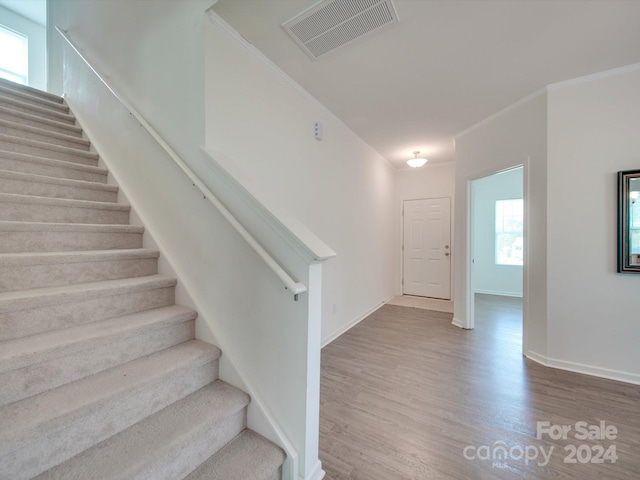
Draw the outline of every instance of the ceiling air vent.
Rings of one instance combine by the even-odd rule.
[[[346,45],[386,26],[397,22],[398,18],[391,0],[325,0],[282,25],[287,32],[294,40],[312,59],[316,59],[338,48]]]

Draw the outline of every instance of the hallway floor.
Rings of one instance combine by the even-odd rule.
[[[521,299],[477,294],[476,301],[476,329],[465,331],[451,325],[451,314],[387,304],[322,350],[320,457],[328,480],[463,479],[622,479],[640,478],[640,386],[548,368],[526,359],[521,354]],[[609,426],[609,439],[582,440],[577,437],[581,420],[589,430]],[[553,440],[547,430],[537,438],[537,422],[545,422],[555,434],[554,425],[570,425],[566,438]],[[618,430],[613,440],[612,426]]]

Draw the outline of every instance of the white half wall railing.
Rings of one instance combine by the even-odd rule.
[[[252,248],[265,263],[283,283],[286,289],[290,291],[296,301],[298,300],[298,295],[307,291],[307,287],[303,283],[295,281],[243,226],[233,215],[167,143],[160,135],[146,120],[138,110],[134,107],[107,82],[105,78],[85,56],[68,36],[67,32],[56,26],[55,28],[77,54],[87,65],[97,77],[114,96],[136,119],[141,125],[161,147],[189,179],[192,183],[202,194],[204,198],[211,203]]]

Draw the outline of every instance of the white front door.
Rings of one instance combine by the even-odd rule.
[[[410,200],[403,202],[403,294],[412,295],[444,299],[450,299],[451,258],[450,235],[450,198],[437,198],[433,199]]]

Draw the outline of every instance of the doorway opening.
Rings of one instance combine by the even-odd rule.
[[[469,299],[472,303],[470,310],[472,314],[471,327],[493,332],[503,341],[502,345],[523,351],[523,305],[524,291],[523,287],[525,254],[525,218],[524,167],[521,166],[499,172],[471,181],[470,200],[470,266]]]

